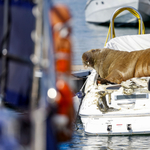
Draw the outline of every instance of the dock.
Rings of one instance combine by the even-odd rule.
[[[92,70],[92,68],[88,67],[89,68],[85,68],[83,65],[72,65],[72,72],[76,71],[85,70]]]

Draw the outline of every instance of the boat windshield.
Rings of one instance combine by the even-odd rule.
[[[131,95],[115,95],[115,100],[119,100],[130,99],[148,99],[148,94],[139,94],[135,95],[133,94]]]

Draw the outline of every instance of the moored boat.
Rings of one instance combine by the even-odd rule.
[[[124,1],[116,0],[115,1],[109,0],[89,0],[86,5],[85,10],[85,20],[90,23],[94,23],[99,24],[109,23],[110,18],[112,14],[117,8],[125,6],[129,6],[133,7],[139,11],[143,18],[144,22],[149,21],[150,21],[150,4],[149,0],[128,0]],[[136,18],[130,13],[127,11],[122,12],[124,13],[119,14],[119,16],[115,19],[115,23],[119,23],[117,24],[124,23],[128,23],[126,24],[132,23],[136,23],[138,22]]]
[[[145,134],[150,134],[150,123],[149,125],[150,117],[150,78],[149,76],[138,78],[130,78],[129,80],[123,81],[119,84],[110,84],[112,83],[105,84],[101,84],[97,82],[98,76],[97,72],[94,69],[88,77],[85,86],[84,91],[83,91],[85,95],[82,100],[80,109],[79,114],[84,128],[85,134],[94,135],[122,135]],[[120,12],[124,10],[124,7],[117,9],[114,13],[114,15],[111,19],[111,23],[110,34],[111,39],[108,43],[106,39],[106,46],[104,47],[122,51],[128,50],[129,51],[145,49],[149,48],[150,46],[149,42],[150,34],[144,34],[144,26],[143,21],[139,12],[135,9],[131,7],[125,7],[129,11],[136,14],[138,18],[140,26],[139,29],[139,35],[130,35],[113,38],[115,37],[114,28],[114,19]]]

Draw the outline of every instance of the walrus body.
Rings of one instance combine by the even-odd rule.
[[[123,81],[125,81],[131,78],[135,77],[139,77],[150,76],[150,48],[145,50],[135,51],[131,52],[115,50],[110,49],[106,48],[102,48],[104,49],[93,49],[83,53],[82,57],[82,61],[84,65],[94,68],[100,76],[102,78],[104,78],[109,81],[115,83],[119,84]]]

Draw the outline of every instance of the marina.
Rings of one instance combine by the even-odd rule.
[[[75,130],[73,138],[71,142],[65,143],[61,145],[60,144],[60,149],[70,149],[68,148],[77,149],[143,149],[141,148],[148,149],[148,144],[144,144],[145,138],[149,139],[149,135],[144,136],[144,135],[138,136],[140,135],[128,136],[127,135],[125,136],[102,136],[95,134],[97,135],[85,135],[84,128],[83,124],[82,123],[79,118],[78,123],[79,130]],[[138,32],[136,27],[127,27],[123,28],[115,28],[116,34],[118,36],[123,35],[127,35],[131,34],[136,35]],[[101,28],[102,30],[102,35],[103,37],[103,32],[105,28],[104,26],[96,26],[89,24],[85,23],[85,25],[84,25],[87,31],[85,34],[86,34],[89,32],[88,30],[93,31],[92,35],[95,31],[95,36],[91,36],[93,37],[93,39],[89,39],[89,41],[92,40],[91,42],[93,42],[94,38],[98,36]],[[104,46],[99,46],[100,43],[96,42],[98,43],[91,48],[100,48]],[[97,120],[93,120],[93,122],[96,126],[98,120],[95,118]],[[90,50],[90,48],[86,49],[86,45],[85,47],[85,51],[84,49],[83,52]],[[146,33],[149,33],[149,29],[147,26],[146,31]],[[104,37],[103,40],[103,44],[105,44],[105,38],[107,37]],[[76,46],[75,44],[74,50],[75,52],[78,48],[76,50]],[[105,33],[107,34],[108,28],[107,26],[107,32],[105,29]],[[79,59],[78,63],[82,65],[82,61],[81,64]],[[79,22],[83,25],[84,24],[83,22]],[[100,38],[102,37],[100,35],[99,40],[101,42]],[[91,46],[90,44],[89,48]],[[78,41],[77,44],[78,46]],[[82,45],[81,48],[82,50]],[[142,143],[143,140],[143,145]],[[97,35],[96,33],[97,31]]]
[[[114,2],[109,0],[83,0],[79,1],[75,0],[0,0],[0,74],[0,150],[78,150],[133,150],[150,149],[150,46],[150,24],[148,23],[150,15],[150,11],[149,7],[150,1],[142,0],[118,1]],[[101,24],[98,18],[96,18],[97,23],[93,20],[87,20],[94,17],[90,14],[95,14],[94,10],[103,14],[98,16],[107,23]],[[100,3],[108,11],[100,12],[99,9]],[[111,17],[105,16],[112,8],[115,9],[112,13]],[[115,20],[119,22],[119,27],[116,23]],[[128,14],[132,13],[132,17]],[[126,26],[122,26],[125,22]],[[109,9],[110,4],[112,7]]]

